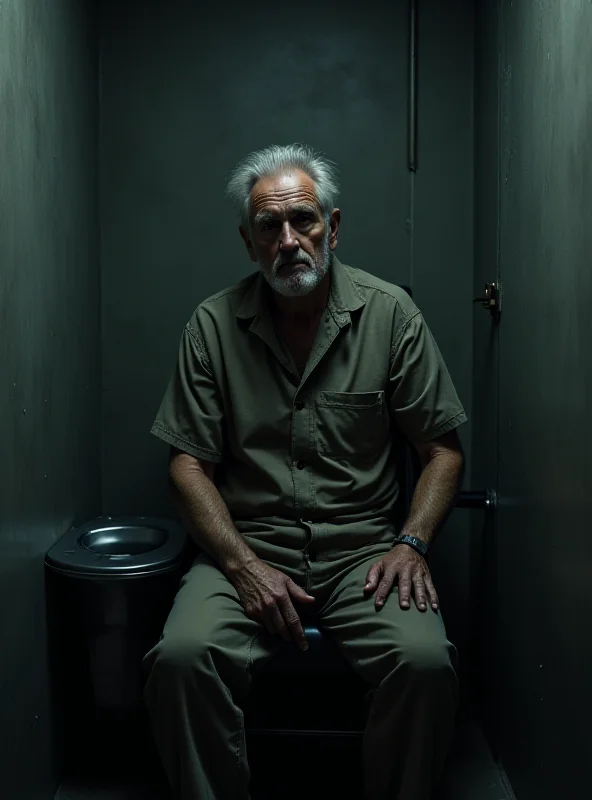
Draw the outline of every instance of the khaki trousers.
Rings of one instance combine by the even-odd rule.
[[[369,567],[390,548],[384,544],[365,547],[342,558],[309,563],[294,569],[294,551],[287,552],[283,563],[272,563],[315,597],[315,621],[327,631],[360,675],[376,688],[364,738],[365,795],[372,800],[427,800],[441,773],[452,736],[457,703],[456,650],[447,640],[441,616],[433,611],[400,610],[396,588],[380,611],[375,610],[373,597],[364,597],[363,588]],[[249,773],[241,702],[249,690],[253,668],[273,656],[281,641],[245,615],[235,589],[211,558],[201,553],[183,579],[159,643],[145,656],[144,666],[148,674],[145,695],[156,742],[176,800],[248,800]]]

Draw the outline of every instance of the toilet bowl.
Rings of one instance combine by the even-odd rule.
[[[172,520],[141,516],[137,517],[114,517],[106,516],[96,518],[69,530],[49,550],[46,557],[46,564],[49,569],[64,576],[72,576],[80,579],[100,577],[106,579],[128,579],[174,571],[183,557],[187,544],[187,535],[182,526]]]

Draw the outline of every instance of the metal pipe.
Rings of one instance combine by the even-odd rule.
[[[497,498],[495,490],[491,489],[479,490],[461,491],[455,504],[456,508],[480,509],[491,512],[497,507]]]
[[[417,0],[409,0],[409,36],[408,53],[409,57],[408,74],[409,85],[408,90],[408,168],[410,172],[415,172],[417,168]]]

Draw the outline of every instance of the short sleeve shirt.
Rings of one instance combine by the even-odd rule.
[[[440,351],[421,314],[405,290],[332,258],[330,295],[304,372],[300,375],[290,355],[277,336],[270,311],[274,298],[259,271],[199,304],[182,333],[176,366],[151,431],[177,449],[218,465],[215,481],[238,530],[272,548],[302,542],[302,532],[320,559],[374,542],[389,542],[396,534],[393,513],[398,494],[395,451],[398,431],[413,442],[426,442],[457,427],[467,419]]]

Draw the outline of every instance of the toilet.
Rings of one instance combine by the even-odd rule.
[[[158,641],[183,575],[190,568],[196,549],[183,527],[173,520],[145,516],[125,517],[100,516],[70,529],[50,548],[45,557],[50,655],[54,701],[69,760],[78,761],[86,751],[112,743],[131,721],[143,718],[143,691],[145,679],[141,659]]]

